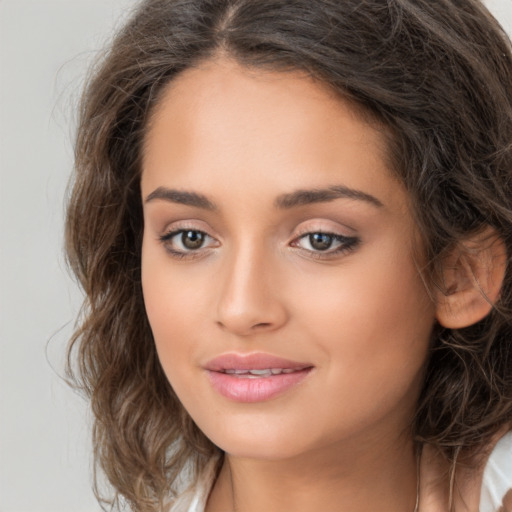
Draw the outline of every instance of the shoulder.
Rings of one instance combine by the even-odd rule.
[[[494,447],[486,463],[483,475],[480,497],[480,512],[512,512],[512,430],[501,437]]]
[[[451,495],[453,499],[453,510],[460,512],[512,512],[512,431],[503,430],[496,435],[487,448],[482,451],[480,460],[476,467],[469,462],[458,465],[454,482],[453,495],[450,491],[450,464],[437,449],[428,445],[424,446],[422,460],[420,502],[422,512],[446,512]]]

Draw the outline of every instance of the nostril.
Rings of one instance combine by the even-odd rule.
[[[258,323],[251,326],[249,326],[249,330],[258,330],[262,329],[267,328],[272,325],[271,323],[267,322],[260,322],[262,323]],[[230,328],[221,321],[217,321],[217,325],[220,327],[229,329]]]
[[[252,328],[254,329],[263,328],[267,327],[271,325],[270,323],[257,323],[259,324],[255,324]]]

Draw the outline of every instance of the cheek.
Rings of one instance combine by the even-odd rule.
[[[197,329],[197,311],[203,295],[201,288],[185,278],[181,278],[182,274],[171,268],[169,257],[162,248],[143,243],[142,260],[142,286],[145,306],[160,361],[169,381],[173,384],[184,366],[179,362],[186,358],[194,349],[194,333]]]
[[[199,272],[190,269],[190,263],[175,262],[162,246],[145,233],[142,246],[142,259],[141,263],[142,275],[142,286],[146,311],[156,340],[173,337],[172,334],[183,328],[193,328],[197,322],[197,312],[205,296],[205,285],[204,274],[208,269]]]
[[[297,298],[295,315],[301,322],[301,327],[323,352],[330,366],[330,373],[353,387],[355,382],[362,393],[366,390],[371,395],[395,386],[397,394],[403,392],[415,379],[427,358],[429,342],[435,318],[435,310],[411,257],[397,250],[382,250],[355,258],[344,268],[340,267],[335,276],[331,275],[294,294]]]
[[[409,251],[405,249],[408,244],[392,241],[375,249],[362,251],[353,255],[343,264],[322,276],[317,276],[296,296],[304,298],[301,307],[310,320],[319,319],[315,323],[341,335],[350,333],[356,337],[359,332],[361,344],[370,343],[386,338],[412,343],[419,337],[423,339],[433,326],[435,315],[434,305],[431,301]]]
[[[171,333],[179,329],[192,329],[197,323],[197,312],[200,304],[204,298],[204,290],[188,281],[173,278],[155,268],[146,272],[142,279],[144,298],[147,314],[154,333],[163,335]]]

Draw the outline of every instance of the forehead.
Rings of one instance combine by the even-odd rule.
[[[186,70],[168,85],[155,109],[146,134],[143,162],[142,184],[143,192],[150,193],[152,188],[170,183],[174,188],[196,186],[211,190],[215,182],[224,181],[233,191],[238,183],[254,189],[271,183],[277,192],[285,193],[292,187],[308,188],[341,184],[386,196],[393,195],[400,186],[389,169],[385,134],[379,126],[370,122],[354,107],[323,84],[301,72],[273,72],[244,68],[227,58],[205,62],[197,67]]]

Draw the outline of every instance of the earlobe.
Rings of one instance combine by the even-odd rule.
[[[507,259],[506,249],[502,240],[493,228],[488,227],[476,235],[459,243],[444,261],[442,270],[443,284],[436,293],[436,318],[442,326],[453,329],[463,328],[474,324],[487,316],[498,299],[505,274]]]

